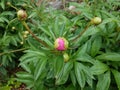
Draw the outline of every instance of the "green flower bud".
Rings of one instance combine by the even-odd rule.
[[[17,28],[13,26],[12,29],[13,30],[15,30]]]
[[[64,62],[68,62],[69,60],[69,55],[66,53],[63,54]]]
[[[30,33],[28,31],[24,31],[24,34],[27,35]]]
[[[7,5],[10,6],[12,4],[9,2],[7,2]]]
[[[101,23],[102,21],[100,17],[94,17],[91,21],[91,23],[96,25]]]
[[[22,10],[19,10],[17,13],[17,15],[18,19],[22,21],[26,20],[27,16],[27,15],[26,11]]]

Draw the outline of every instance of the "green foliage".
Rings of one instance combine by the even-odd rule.
[[[119,80],[120,76],[120,63],[119,65],[120,59],[120,14],[118,13],[120,8],[120,4],[119,0],[86,0],[80,3],[73,2],[68,5],[74,5],[76,8],[72,10],[67,10],[67,6],[65,10],[57,10],[47,7],[47,1],[42,1],[40,5],[36,4],[38,0],[33,1],[29,0],[18,0],[20,1],[12,0],[2,0],[0,3],[0,48],[0,74],[3,75],[7,74],[8,71],[5,69],[8,67],[13,68],[19,65],[23,70],[16,73],[16,80],[27,85],[26,89],[27,88],[33,90],[62,90],[60,89],[67,90],[107,90],[116,89],[120,90],[120,84]],[[54,47],[54,41],[60,37],[64,37],[69,43],[69,48],[64,51],[57,51]],[[27,21],[19,21],[17,18],[16,11],[12,8],[23,9],[27,12],[28,16]],[[101,23],[97,25],[92,24],[92,19],[97,16],[103,19]],[[66,52],[69,56],[69,60],[66,62],[64,62],[64,58],[63,56]],[[10,1],[11,5],[6,4],[7,1]],[[28,31],[28,34],[25,34],[25,31]],[[4,87],[9,90],[7,86]],[[114,87],[115,84],[118,87]]]

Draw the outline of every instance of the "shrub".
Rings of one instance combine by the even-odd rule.
[[[13,49],[18,49],[10,51],[7,48],[7,52],[1,56],[3,57],[7,57],[7,54],[10,58],[13,64],[13,60],[12,56],[17,57],[13,52],[20,51],[26,49],[20,57],[20,62],[19,66],[21,66],[24,70],[20,72],[16,73],[17,79],[18,81],[26,84],[28,89],[37,90],[43,90],[47,89],[60,90],[58,89],[73,90],[105,90],[120,89],[120,83],[119,81],[120,77],[120,73],[119,69],[120,65],[120,48],[119,50],[120,42],[120,35],[119,31],[120,25],[120,16],[118,12],[120,8],[120,2],[117,0],[112,0],[108,1],[104,0],[94,0],[84,1],[80,3],[69,3],[69,6],[76,6],[72,9],[56,10],[52,8],[47,8],[46,1],[40,3],[40,5],[36,5],[36,3],[29,0],[25,1],[24,0],[20,0],[19,3],[13,3],[11,2],[10,6],[14,8],[18,11],[18,10],[23,9],[26,11],[28,18],[21,21],[20,19],[13,19],[18,16],[11,13],[12,18],[6,27],[6,31],[3,31],[4,35],[1,35],[2,39],[7,39],[12,41],[6,41],[7,45]],[[68,47],[63,50],[59,50],[54,47],[54,43],[57,43],[60,47],[64,47],[65,42],[69,43]],[[15,27],[17,30],[12,33],[9,30],[10,27]],[[17,37],[12,38],[8,36],[13,34]],[[2,59],[2,63],[8,60],[5,58],[5,60]],[[15,4],[17,7],[12,6]],[[19,6],[24,6],[22,8]],[[29,32],[26,34],[25,32]],[[103,2],[106,1],[106,3]],[[4,33],[8,32],[10,33]]]

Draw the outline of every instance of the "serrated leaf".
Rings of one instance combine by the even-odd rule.
[[[109,90],[110,82],[111,82],[110,75],[110,71],[106,72],[106,73],[101,75],[98,77],[98,81],[96,90]]]
[[[96,60],[94,64],[90,69],[90,70],[94,75],[98,75],[102,74],[110,68],[105,64],[97,60]]]
[[[120,61],[120,54],[116,53],[112,52],[114,53],[110,52],[112,53],[104,53],[96,57],[96,59],[106,61]]]
[[[116,70],[112,70],[112,72],[114,76],[115,80],[117,84],[118,89],[120,90],[120,72],[119,72]]]

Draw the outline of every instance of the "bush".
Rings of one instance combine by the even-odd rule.
[[[12,0],[5,6],[7,0],[3,0],[1,3],[2,13],[0,17],[1,22],[0,27],[2,29],[0,37],[1,37],[0,46],[1,44],[1,62],[0,60],[1,66],[3,72],[6,66],[11,68],[18,65],[24,69],[16,73],[17,78],[15,79],[18,81],[26,84],[28,89],[37,90],[47,90],[45,89],[54,90],[62,90],[60,89],[69,90],[116,90],[116,89],[120,90],[120,81],[119,83],[120,75],[119,65],[120,59],[120,48],[119,50],[120,42],[120,14],[119,16],[120,2],[117,0],[95,0],[84,1],[80,3],[71,2],[68,6],[75,6],[71,9],[67,8],[57,10],[51,7],[49,7],[45,4],[49,2],[43,1],[39,6],[35,1],[27,0],[26,1],[22,0],[16,1]],[[21,17],[27,16],[28,18],[22,19],[16,15],[19,10],[23,10],[26,11],[27,15],[21,14]],[[20,63],[15,61],[19,59]],[[17,10],[13,10],[13,8]]]

